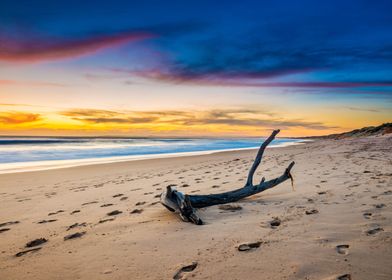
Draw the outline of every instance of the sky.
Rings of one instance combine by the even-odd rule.
[[[272,129],[282,129],[281,136],[306,136],[336,133],[392,121],[392,1],[364,1],[360,0],[332,1],[130,1],[17,1],[1,0],[0,5],[0,135],[66,136],[239,137],[267,135]]]

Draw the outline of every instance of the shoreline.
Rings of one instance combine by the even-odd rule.
[[[7,174],[42,171],[83,166],[106,164],[153,159],[160,159],[182,157],[206,155],[225,152],[248,150],[254,150],[259,148],[257,147],[250,147],[248,148],[239,148],[216,150],[211,150],[191,152],[168,153],[144,155],[119,156],[115,157],[93,158],[86,159],[56,160],[25,162],[20,163],[20,162],[0,164],[0,175]],[[266,147],[269,149],[272,148],[278,148],[299,145],[314,141],[315,140],[299,139],[302,141],[277,144],[278,145]],[[24,164],[24,167],[19,165]]]

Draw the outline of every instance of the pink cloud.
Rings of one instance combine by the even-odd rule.
[[[9,80],[0,80],[0,87],[3,86],[25,86],[44,87],[66,87],[66,85],[59,83],[50,82],[34,81],[27,81]]]
[[[59,60],[72,57],[77,57],[94,53],[112,47],[118,46],[127,43],[146,39],[152,37],[151,34],[140,32],[128,32],[126,33],[111,35],[104,35],[88,38],[68,40],[30,39],[26,39],[18,40],[7,38],[4,36],[0,37],[0,41],[4,41],[0,45],[0,61],[13,62],[35,62],[49,60]]]

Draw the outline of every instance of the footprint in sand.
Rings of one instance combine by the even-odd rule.
[[[271,227],[272,228],[274,229],[281,225],[281,221],[278,217],[274,217],[273,220],[272,219],[269,223]]]
[[[57,221],[57,219],[51,219],[47,220],[42,220],[36,223],[40,224],[49,223]]]
[[[382,203],[380,204],[376,204],[375,207],[376,208],[380,209],[385,207],[386,205]]]
[[[115,210],[113,211],[112,211],[106,214],[109,216],[112,216],[121,214],[122,212],[123,211]]]
[[[379,232],[384,231],[384,229],[380,227],[376,227],[367,231],[366,232],[367,235],[373,235]]]
[[[131,211],[130,214],[139,214],[143,212],[143,209],[135,209]]]
[[[116,219],[114,218],[107,218],[109,219],[104,219],[99,221],[98,223],[101,224],[99,223],[104,223],[109,221],[113,221]]]
[[[148,205],[152,205],[150,206],[160,203],[160,201],[156,201],[151,203]]]
[[[106,207],[113,206],[113,204],[111,203],[107,203],[109,204],[104,204],[99,207]]]
[[[0,226],[1,227],[7,226],[20,223],[19,221],[11,221],[9,222],[1,223]]]
[[[338,245],[337,244],[336,249],[339,254],[347,255],[349,252],[349,245],[345,244],[341,244],[343,245]]]
[[[364,218],[369,219],[372,217],[372,213],[368,212],[366,212],[363,214]]]
[[[47,242],[48,240],[45,238],[39,238],[34,240],[33,240],[27,243],[25,246],[27,248],[35,247]]]
[[[92,202],[87,202],[82,204],[82,206],[93,204],[98,203],[98,201],[90,201]]]
[[[67,234],[64,238],[64,241],[73,239],[82,237],[82,236],[86,234],[85,230],[84,232],[78,232],[68,235]]]
[[[305,213],[306,215],[310,215],[319,213],[319,211],[315,209],[310,209],[312,210],[306,210]]]
[[[87,223],[85,222],[81,223],[75,223],[71,225],[67,228],[67,231],[76,227],[83,227],[81,226],[86,227],[87,225]]]
[[[345,275],[341,275],[336,278],[338,280],[351,280],[352,279],[351,274],[343,274]]]
[[[65,211],[63,210],[57,210],[59,211],[49,213],[48,216],[55,215],[59,213],[61,213]]]
[[[184,273],[189,272],[191,272],[196,269],[196,268],[198,264],[197,262],[192,262],[192,264],[190,265],[184,266],[179,269],[174,275],[173,278],[175,280],[183,279],[182,277]]]
[[[238,251],[250,251],[252,249],[259,248],[261,246],[262,242],[258,241],[259,242],[248,243],[240,244],[238,247]]]
[[[219,210],[230,211],[232,212],[242,210],[242,207],[240,205],[232,204],[224,204],[226,205],[221,205],[217,208],[221,209]]]
[[[20,257],[30,252],[35,252],[42,249],[42,247],[37,247],[39,248],[34,248],[19,252],[16,254],[15,255],[16,257]]]

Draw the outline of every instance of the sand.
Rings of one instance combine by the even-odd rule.
[[[188,279],[351,279],[392,279],[392,136],[339,140],[320,140],[296,146],[267,149],[262,163],[255,177],[270,179],[280,175],[290,161],[294,160],[295,192],[288,181],[274,188],[224,208],[215,206],[200,210],[199,214],[206,224],[202,226],[185,223],[158,203],[161,190],[170,184],[176,184],[178,189],[187,193],[215,193],[241,187],[255,155],[255,150],[216,153],[208,155],[104,164],[51,170],[0,175],[0,224],[9,223],[0,226],[0,279],[171,279],[182,266],[190,266],[177,274],[177,278]],[[27,243],[36,240],[36,246],[24,247]],[[32,249],[19,257],[14,256],[19,252]]]

